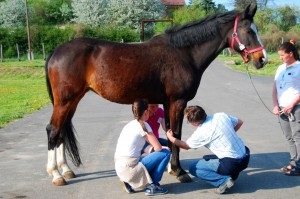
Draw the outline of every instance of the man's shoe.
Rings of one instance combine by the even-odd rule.
[[[230,177],[224,184],[219,186],[216,190],[215,192],[219,194],[223,194],[224,193],[230,188],[233,186],[234,186],[234,182]]]
[[[134,193],[135,192],[132,188],[128,183],[124,182],[121,181],[123,188],[128,194]]]
[[[151,185],[148,185],[145,191],[145,195],[149,196],[160,195],[166,194],[168,191],[168,190],[163,188],[159,186],[154,184],[149,184]]]

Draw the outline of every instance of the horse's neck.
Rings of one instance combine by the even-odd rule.
[[[215,60],[216,58],[222,51],[224,49],[228,46],[226,42],[221,38],[216,39],[218,38],[207,41],[201,45],[198,45],[193,48],[191,53],[193,57],[194,63],[197,68],[200,72],[203,72],[209,66],[211,62]]]
[[[194,57],[195,63],[196,61],[196,66],[199,70],[203,72],[209,66],[211,62],[215,60],[218,55],[226,48],[230,46],[229,42],[230,39],[228,35],[230,34],[231,36],[234,23],[233,25],[234,21],[221,25],[219,24],[220,27],[219,34],[209,40],[205,41],[203,44],[195,46],[194,50],[197,52],[192,54],[196,55]]]

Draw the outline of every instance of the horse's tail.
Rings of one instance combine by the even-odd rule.
[[[73,126],[71,119],[72,119],[71,117],[67,117],[66,121],[64,123],[61,134],[65,145],[66,151],[68,155],[72,161],[74,165],[78,167],[79,166],[82,164],[81,160],[78,146],[78,142],[75,135],[76,132]]]
[[[53,52],[51,52],[51,53],[48,57],[45,64],[45,68],[46,84],[49,96],[50,99],[52,104],[54,104],[53,94],[51,85],[48,72],[48,67],[49,61],[53,54]]]
[[[74,165],[78,167],[82,164],[81,160],[78,146],[78,142],[75,135],[75,130],[72,123],[72,119],[73,113],[68,113],[72,115],[68,115],[62,126],[60,136],[61,134],[61,141],[64,142],[65,148],[68,155],[72,161]],[[45,69],[46,83],[49,96],[50,100],[51,100],[52,104],[54,104],[54,100],[53,96],[52,87],[50,81],[48,70],[49,65],[49,61],[52,57],[54,50],[48,57],[45,64]],[[60,143],[60,140],[57,144],[58,147]]]

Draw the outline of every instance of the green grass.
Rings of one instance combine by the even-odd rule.
[[[34,61],[27,61],[17,62],[19,61],[0,62],[0,128],[2,128],[10,122],[23,117],[27,114],[31,113],[41,108],[50,103],[45,83],[44,66],[45,61],[41,60],[36,60]]]
[[[45,83],[44,65],[45,61],[41,59],[40,60],[28,61],[17,61],[11,60],[3,62],[0,62],[0,128],[2,128],[10,122],[23,117],[26,115],[42,108],[50,103]],[[250,62],[249,65],[250,74],[270,76],[274,76],[276,69],[281,63],[276,52],[273,54],[269,54],[269,62],[263,69],[257,70],[253,69]],[[245,72],[246,70],[241,58],[238,54],[231,57],[222,55],[219,55],[217,59],[225,62],[232,69]],[[230,64],[231,61],[235,64]]]
[[[263,68],[258,70],[253,67],[251,62],[250,62],[247,64],[250,74],[266,76],[274,76],[276,72],[277,67],[282,64],[282,63],[277,53],[268,53],[268,62]],[[246,72],[246,65],[244,64],[242,59],[240,55],[234,54],[236,55],[231,56],[219,55],[217,59],[225,62],[227,66],[228,66],[234,70],[240,71],[242,72]]]

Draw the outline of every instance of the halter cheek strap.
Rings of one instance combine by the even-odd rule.
[[[264,48],[265,47],[261,46],[257,48],[251,50],[247,50],[247,49],[244,44],[241,43],[238,37],[237,32],[238,20],[238,16],[236,16],[235,20],[233,33],[232,35],[231,46],[230,46],[233,50],[234,48],[234,42],[236,41],[238,43],[239,47],[240,50],[244,52],[244,56],[241,55],[244,61],[244,63],[246,63],[250,60],[248,60],[248,55],[255,52],[263,50]]]

